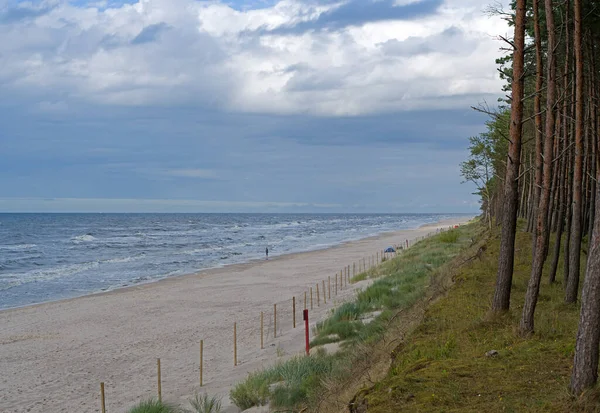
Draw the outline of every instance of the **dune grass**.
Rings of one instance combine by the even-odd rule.
[[[331,356],[321,352],[311,357],[298,356],[258,372],[250,374],[246,380],[233,388],[230,393],[230,397],[234,404],[243,410],[256,406],[265,405],[269,403],[274,407],[291,407],[305,402],[310,398],[311,394],[318,386],[318,378],[325,375],[330,375],[334,370],[336,364],[342,362],[342,357]]]
[[[221,398],[215,396],[211,396],[205,393],[201,394],[196,392],[193,399],[189,399],[192,409],[191,413],[220,413],[222,410],[222,403]]]
[[[392,313],[391,311],[409,307],[422,297],[435,271],[442,265],[457,255],[473,242],[474,237],[482,231],[476,226],[464,226],[459,229],[443,232],[418,243],[398,256],[352,278],[353,283],[369,278],[375,279],[374,283],[358,294],[354,302],[346,303],[337,308],[331,317],[317,325],[316,337],[311,342],[312,346],[353,339],[373,341],[377,339],[383,331],[382,323],[388,320]],[[377,318],[369,323],[363,323],[360,319],[376,311],[381,313]]]
[[[128,409],[128,413],[181,413],[182,411],[178,408],[169,404],[163,403],[153,399],[150,400],[142,401],[137,405],[129,410]]]
[[[516,331],[531,269],[531,236],[521,231],[517,235],[515,268],[510,312],[501,316],[489,314],[490,303],[494,288],[499,246],[499,233],[496,232],[481,257],[465,264],[455,278],[456,284],[445,297],[430,306],[422,323],[394,353],[394,361],[385,379],[361,391],[356,398],[357,405],[367,404],[369,413],[397,411],[458,412],[600,412],[599,389],[593,389],[578,400],[571,399],[568,390],[578,319],[578,306],[563,304],[564,290],[560,282],[562,274],[559,270],[558,283],[548,285],[546,276],[542,283],[535,321],[535,335],[526,339],[519,337]],[[497,350],[498,356],[485,356],[489,350]]]
[[[188,400],[191,406],[191,410],[181,408],[171,404],[151,399],[140,402],[139,404],[128,410],[128,413],[221,413],[222,410],[221,405],[221,398],[216,396],[211,396],[205,393],[202,394],[196,393],[193,398]]]
[[[343,341],[344,349],[334,354],[327,354],[323,351],[318,351],[310,357],[297,357],[258,372],[250,374],[246,380],[238,384],[230,393],[231,400],[243,410],[253,406],[269,404],[277,408],[298,409],[303,406],[315,406],[325,382],[340,380],[352,374],[352,365],[357,357],[362,357],[364,352],[354,350],[360,346],[365,347],[381,338],[391,317],[398,310],[409,307],[423,296],[437,269],[455,257],[463,250],[473,244],[473,239],[480,230],[477,226],[464,226],[454,232],[459,235],[450,242],[442,242],[438,235],[420,242],[396,257],[385,261],[383,264],[353,278],[352,283],[364,277],[376,278],[375,282],[358,294],[355,301],[346,303],[337,308],[327,320],[317,325],[316,334],[310,347],[332,342]],[[365,322],[364,318],[370,318],[369,322]],[[373,317],[375,310],[378,315]]]

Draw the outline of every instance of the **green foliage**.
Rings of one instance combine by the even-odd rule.
[[[221,413],[222,409],[222,402],[220,397],[216,396],[210,396],[205,393],[203,394],[195,393],[194,398],[189,400],[193,410],[192,413]]]
[[[148,400],[139,403],[138,405],[128,410],[128,413],[179,413],[182,411],[174,406],[160,402],[156,400]]]
[[[269,391],[269,384],[276,382],[277,376],[268,374],[272,371],[263,370],[263,371],[255,373],[250,373],[248,377],[245,381],[238,384],[230,391],[230,398],[233,403],[242,410],[248,409],[254,406],[260,406],[268,404],[270,394]]]
[[[272,406],[277,407],[291,408],[307,402],[309,398],[321,385],[321,378],[331,374],[339,360],[336,356],[320,353],[309,357],[298,356],[284,362],[250,375],[244,382],[240,383],[231,391],[230,396],[234,404],[243,410],[247,409],[253,406],[264,405],[270,402]]]
[[[441,233],[439,236],[440,241],[446,243],[456,243],[460,235],[457,231],[453,230],[449,230],[451,231],[446,231]]]

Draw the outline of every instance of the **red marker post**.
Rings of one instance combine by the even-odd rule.
[[[305,337],[306,355],[308,356],[310,351],[309,340],[309,324],[308,309],[304,309],[303,312],[303,319],[305,323]]]

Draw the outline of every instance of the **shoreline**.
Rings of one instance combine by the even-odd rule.
[[[472,219],[475,215],[461,214],[452,214],[457,216],[435,222],[423,224],[413,228],[402,229],[382,232],[378,234],[356,239],[346,240],[320,248],[312,249],[303,251],[291,252],[273,256],[267,260],[259,258],[255,258],[245,262],[226,264],[219,266],[201,269],[194,272],[169,276],[141,282],[125,286],[120,286],[104,290],[91,292],[81,295],[19,306],[0,309],[0,314],[7,312],[41,306],[49,304],[64,302],[83,299],[90,297],[122,293],[128,290],[137,289],[144,286],[156,284],[179,278],[190,277],[196,277],[202,275],[208,276],[221,271],[230,270],[243,269],[250,265],[258,265],[265,262],[291,258],[306,254],[310,254],[321,251],[331,250],[362,241],[377,240],[386,236],[392,236],[398,232],[415,230],[429,226],[434,226],[446,221],[452,221],[464,218]]]
[[[204,385],[200,391],[223,397],[224,412],[238,412],[228,399],[229,389],[251,372],[299,353],[303,350],[304,332],[300,325],[292,329],[292,297],[296,298],[297,308],[301,309],[304,294],[317,285],[327,285],[344,267],[373,254],[389,244],[397,244],[470,219],[466,216],[424,225],[415,229],[394,231],[316,251],[287,254],[275,258],[228,266],[75,298],[0,311],[0,367],[4,373],[0,378],[0,410],[15,413],[57,411],[100,412],[99,383],[105,382],[108,412],[124,412],[141,400],[156,396],[156,359],[161,357],[163,400],[182,405],[198,388],[198,348],[200,340],[204,340]],[[357,290],[369,284],[367,280],[333,290],[327,304],[314,305],[310,317],[310,326],[327,317],[333,308],[354,297]],[[238,366],[233,366],[232,329],[234,321],[237,325]],[[265,314],[265,347],[260,350],[259,315]],[[277,304],[277,333],[275,338],[273,319],[273,304]],[[301,322],[301,310],[296,317]]]

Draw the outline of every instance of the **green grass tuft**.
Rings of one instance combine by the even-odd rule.
[[[196,393],[193,398],[188,401],[192,407],[194,413],[221,413],[222,409],[222,402],[220,397],[216,396],[210,396],[206,393],[202,394]]]
[[[273,407],[291,408],[308,401],[315,389],[320,386],[321,378],[329,375],[339,361],[338,357],[321,353],[309,357],[297,356],[287,361],[255,373],[251,373],[245,381],[239,384],[231,391],[230,396],[233,403],[243,411],[253,406],[265,405],[270,402]]]
[[[458,231],[456,230],[450,230],[440,233],[438,236],[440,241],[444,243],[455,243],[459,239],[460,235]]]
[[[156,400],[148,400],[141,402],[136,406],[127,411],[130,413],[179,413],[182,411],[174,406],[160,402]]]

